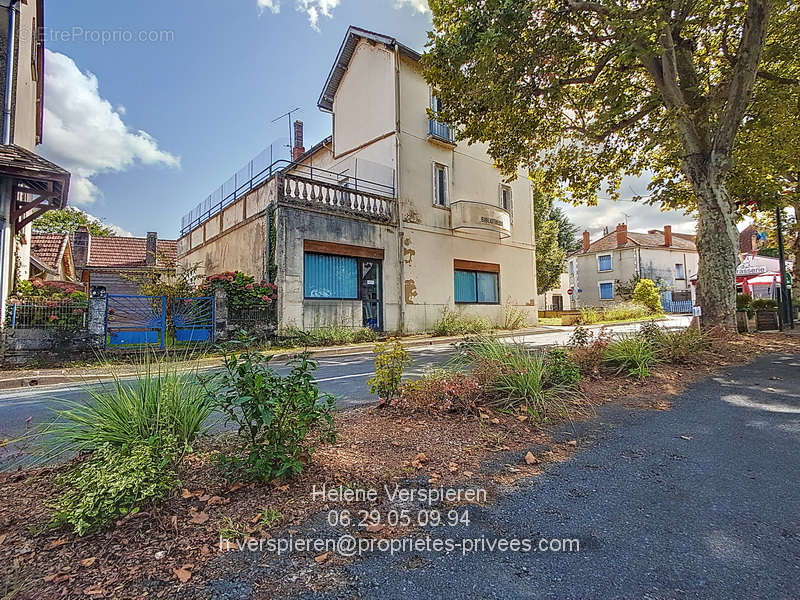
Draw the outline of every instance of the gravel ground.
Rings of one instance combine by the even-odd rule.
[[[282,559],[265,568],[249,568],[240,554],[228,553],[223,576],[206,587],[212,598],[247,597],[258,588],[262,577],[274,579],[276,563],[287,569],[277,579],[311,579],[328,590],[293,594],[308,600],[326,600],[336,598],[392,599],[467,598],[663,599],[800,598],[800,451],[800,358],[796,355],[765,355],[750,364],[693,384],[665,411],[639,411],[608,404],[595,417],[563,435],[578,439],[580,450],[573,458],[516,487],[485,508],[470,507],[470,525],[432,530],[433,538],[537,538],[580,539],[579,552],[450,552],[371,553],[347,565],[309,565],[309,560]],[[305,534],[330,535],[322,522],[303,529]]]

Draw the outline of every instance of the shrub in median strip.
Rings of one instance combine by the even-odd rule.
[[[616,370],[617,374],[624,372],[641,380],[651,375],[650,368],[659,362],[658,351],[650,341],[641,335],[628,335],[611,342],[605,350],[604,362]]]

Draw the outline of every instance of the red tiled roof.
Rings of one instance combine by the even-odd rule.
[[[751,254],[755,254],[758,252],[758,248],[754,243],[753,237],[758,233],[757,228],[751,224],[739,233],[739,251],[742,253]]]
[[[623,247],[666,248],[665,244],[663,231],[651,230],[651,232],[645,233],[633,232],[631,231],[627,232],[627,243],[621,247],[617,245],[616,231],[613,231],[590,244],[589,249],[584,253],[581,249],[575,254],[586,253],[592,253],[612,250]],[[684,250],[694,252],[698,251],[691,235],[673,233],[673,237],[671,249]]]
[[[91,236],[89,255],[86,268],[115,268],[119,269],[132,268],[146,268],[146,238],[122,237],[105,237]],[[157,241],[156,268],[169,268],[174,265],[177,257],[177,240],[159,240]]]
[[[35,232],[31,234],[31,254],[37,261],[49,269],[56,271],[58,270],[58,266],[62,259],[69,238],[67,234],[59,234],[37,233]]]

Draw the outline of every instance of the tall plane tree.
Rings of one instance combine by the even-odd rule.
[[[458,127],[460,138],[488,143],[491,155],[502,170],[510,175],[520,166],[543,172],[566,201],[594,204],[601,189],[615,198],[623,175],[640,175],[663,166],[665,156],[676,156],[675,168],[692,188],[698,216],[698,247],[700,258],[697,293],[705,324],[734,327],[737,250],[736,207],[726,187],[736,137],[752,94],[771,13],[796,10],[788,0],[662,0],[640,1],[612,0],[430,0],[434,24],[424,61],[426,76],[443,102],[437,117]]]

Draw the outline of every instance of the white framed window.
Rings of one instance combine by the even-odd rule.
[[[574,276],[575,274],[575,262],[574,260],[570,260],[569,262],[568,260],[568,272],[570,276]]]
[[[448,170],[447,166],[437,163],[433,163],[432,168],[433,186],[432,184],[433,194],[433,202],[434,206],[447,207],[449,203],[448,200]]]
[[[608,272],[613,270],[613,264],[612,253],[606,254],[597,254],[597,266],[598,272]]]
[[[685,278],[685,270],[684,265],[680,263],[676,263],[675,266],[675,279],[678,280],[684,280]]]
[[[512,190],[510,186],[503,184],[499,185],[499,206],[507,211],[511,214],[512,212]]]
[[[610,281],[602,281],[598,282],[598,287],[600,300],[614,300],[614,281],[612,280]]]

